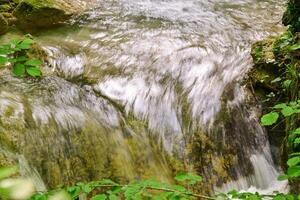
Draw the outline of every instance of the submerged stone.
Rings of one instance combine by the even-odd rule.
[[[18,18],[18,25],[22,27],[30,27],[45,28],[55,26],[60,24],[71,18],[72,16],[77,14],[85,8],[84,4],[78,0],[73,1],[67,0],[25,0],[20,3],[14,11],[14,15]]]

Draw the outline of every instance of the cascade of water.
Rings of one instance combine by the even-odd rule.
[[[116,1],[98,0],[100,7],[87,11],[85,15],[69,26],[54,30],[34,33],[37,39],[48,53],[52,68],[48,70],[50,75],[37,82],[18,79],[8,76],[0,77],[0,128],[5,145],[12,145],[14,150],[23,156],[21,160],[27,160],[29,166],[35,168],[49,187],[62,183],[71,184],[77,181],[109,177],[125,181],[129,179],[156,177],[161,180],[167,180],[173,175],[171,170],[183,170],[182,165],[188,163],[190,168],[202,174],[209,185],[217,190],[239,189],[286,190],[286,182],[276,183],[278,169],[274,166],[270,153],[268,140],[255,113],[255,104],[246,89],[240,86],[239,82],[252,65],[249,53],[251,43],[281,30],[280,20],[284,1],[270,0],[259,2],[252,0],[202,0],[120,0]]]

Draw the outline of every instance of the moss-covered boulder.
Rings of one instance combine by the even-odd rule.
[[[5,33],[7,31],[8,27],[8,22],[2,14],[0,14],[0,35]]]
[[[45,28],[55,26],[61,24],[75,15],[83,11],[85,6],[84,3],[78,0],[22,0],[18,5],[14,11],[14,14],[18,20],[18,25],[23,28],[28,27]]]

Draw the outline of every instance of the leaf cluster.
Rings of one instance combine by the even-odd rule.
[[[41,77],[41,73],[40,66],[44,63],[40,60],[35,58],[30,58],[27,54],[27,52],[31,49],[34,42],[31,38],[27,37],[23,38],[25,39],[15,39],[6,44],[1,45],[0,48],[0,67],[11,67],[12,69],[13,74],[20,77],[20,76]]]

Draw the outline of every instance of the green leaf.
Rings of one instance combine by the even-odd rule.
[[[284,103],[280,103],[282,104],[278,104],[273,107],[275,109],[282,109],[288,106]]]
[[[279,114],[276,112],[273,112],[269,113],[265,115],[261,118],[261,124],[264,126],[268,126],[272,125],[276,123],[279,117]]]
[[[283,82],[283,86],[286,88],[289,88],[292,82],[291,80],[287,80]]]
[[[288,155],[290,156],[300,156],[300,152],[295,152],[297,153],[292,153]]]
[[[35,77],[41,76],[41,72],[39,68],[35,67],[29,67],[25,69],[27,70],[26,71],[30,76]]]
[[[17,57],[16,60],[16,61],[20,62],[23,62],[28,60],[28,58],[24,56],[19,56],[21,57]]]
[[[283,181],[288,179],[288,175],[284,175],[286,174],[278,176],[277,180],[279,181]]]
[[[40,60],[36,59],[31,59],[27,61],[26,60],[25,65],[30,66],[39,66],[43,64],[44,63]]]
[[[292,166],[294,167],[289,167],[287,171],[287,175],[291,178],[299,177],[300,175],[300,166]]]
[[[299,49],[300,49],[300,43],[296,43],[298,44],[295,44],[291,46],[288,47],[288,51],[291,52],[295,51]]]
[[[10,45],[11,44],[15,46],[21,42],[23,41],[20,39],[14,39],[10,41]]]
[[[300,128],[298,128],[291,133],[295,135],[296,135],[300,134]]]
[[[21,76],[25,74],[25,66],[22,64],[16,64],[13,68],[13,73],[17,76]]]
[[[290,116],[296,113],[297,111],[292,108],[288,106],[284,108],[281,110],[281,113],[286,117]]]
[[[73,199],[77,198],[81,193],[81,191],[80,186],[74,186],[67,189],[68,194],[69,193]]]
[[[83,184],[82,189],[85,193],[89,193],[94,189],[91,187],[87,184],[88,185],[84,185]]]
[[[280,195],[275,196],[273,199],[274,200],[286,200],[285,196],[284,196],[280,194]]]
[[[101,195],[97,195],[91,198],[91,200],[106,200],[106,195],[104,194],[99,194]]]
[[[181,182],[183,181],[187,181],[188,183],[188,184],[192,185],[197,183],[198,182],[202,181],[202,177],[192,173],[191,173],[180,172],[176,174],[175,179],[176,180]]]
[[[291,167],[298,165],[300,162],[300,156],[295,157],[291,158],[287,161],[288,166]]]
[[[31,45],[35,42],[31,39],[27,38],[25,39],[20,43],[16,45],[16,48],[19,49],[24,49],[24,50],[32,48],[31,47]]]
[[[118,197],[114,194],[110,194],[109,196],[109,200],[118,200]]]
[[[296,138],[294,142],[294,144],[300,144],[300,138]]]
[[[14,52],[15,51],[10,48],[8,48],[0,47],[0,55],[8,55],[14,53]]]
[[[6,167],[0,168],[0,179],[3,179],[11,176],[12,175],[16,174],[18,170],[19,169],[15,166],[13,167]]]
[[[275,79],[270,82],[272,83],[276,83],[281,81],[282,79],[279,77],[275,78]]]
[[[109,185],[119,186],[119,184],[109,179],[102,179],[104,180],[96,181],[94,182],[94,186]]]
[[[8,58],[6,57],[4,57],[0,56],[0,65],[4,65],[8,62]]]

